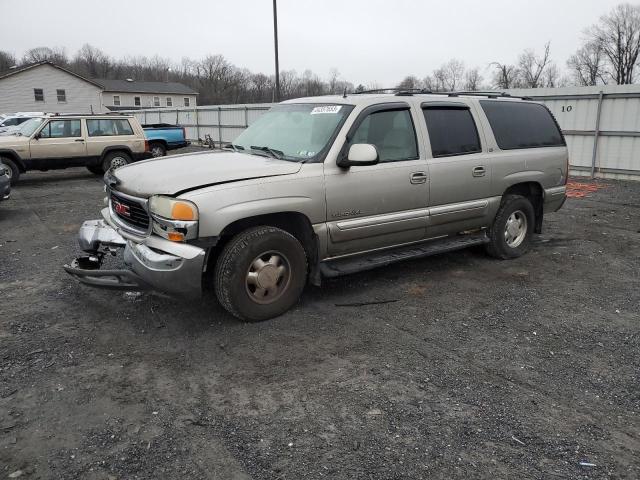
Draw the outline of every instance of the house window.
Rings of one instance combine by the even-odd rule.
[[[134,105],[137,106],[141,106],[141,97],[137,96],[135,97],[134,98]]]
[[[44,94],[43,89],[38,88],[34,88],[34,95],[35,101],[40,102],[44,102]]]
[[[172,98],[173,97],[166,97],[166,105],[167,107],[171,107],[173,105]]]
[[[160,107],[160,98],[158,96],[154,96],[153,99],[153,103],[154,107]]]
[[[184,105],[185,107],[189,107],[190,105],[190,98],[188,97],[184,97]]]
[[[63,89],[57,89],[56,91],[57,95],[57,99],[58,103],[66,103],[66,91]]]
[[[114,95],[113,98],[113,105],[116,106],[120,106],[121,104],[120,100],[120,96],[118,95]]]

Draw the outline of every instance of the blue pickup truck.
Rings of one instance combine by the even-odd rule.
[[[148,140],[150,150],[153,157],[158,157],[165,156],[167,151],[187,146],[191,143],[186,140],[185,128],[175,125],[160,123],[158,124],[150,124],[142,125],[146,139]]]

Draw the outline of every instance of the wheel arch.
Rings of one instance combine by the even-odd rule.
[[[0,150],[0,158],[4,157],[14,161],[18,167],[21,173],[26,173],[26,168],[24,163],[20,157],[15,151],[7,149],[2,149],[4,150]]]
[[[207,270],[213,271],[213,267],[220,253],[229,240],[239,233],[253,227],[266,225],[282,229],[296,238],[304,249],[307,256],[309,268],[309,278],[312,284],[319,284],[320,276],[318,268],[319,248],[319,241],[315,233],[310,220],[305,214],[294,211],[283,211],[256,215],[238,219],[230,223],[222,229],[216,244],[212,249],[209,255]]]
[[[522,195],[530,201],[534,209],[535,219],[534,232],[539,234],[542,233],[543,212],[544,202],[544,190],[541,184],[535,181],[528,181],[514,184],[508,187],[503,194],[503,198],[507,195]]]
[[[104,148],[100,157],[100,161],[102,162],[108,154],[114,152],[118,152],[118,151],[127,153],[132,160],[133,158],[133,153],[130,148],[126,145],[112,145]]]

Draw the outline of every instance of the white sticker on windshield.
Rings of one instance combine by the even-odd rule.
[[[334,114],[339,112],[342,106],[338,105],[328,105],[326,106],[322,106],[314,107],[311,112],[312,116],[314,114]]]

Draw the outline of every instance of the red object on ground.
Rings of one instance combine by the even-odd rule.
[[[587,196],[591,193],[595,192],[601,189],[608,187],[610,185],[592,182],[585,182],[569,181],[567,184],[567,197],[572,198],[583,198]]]

